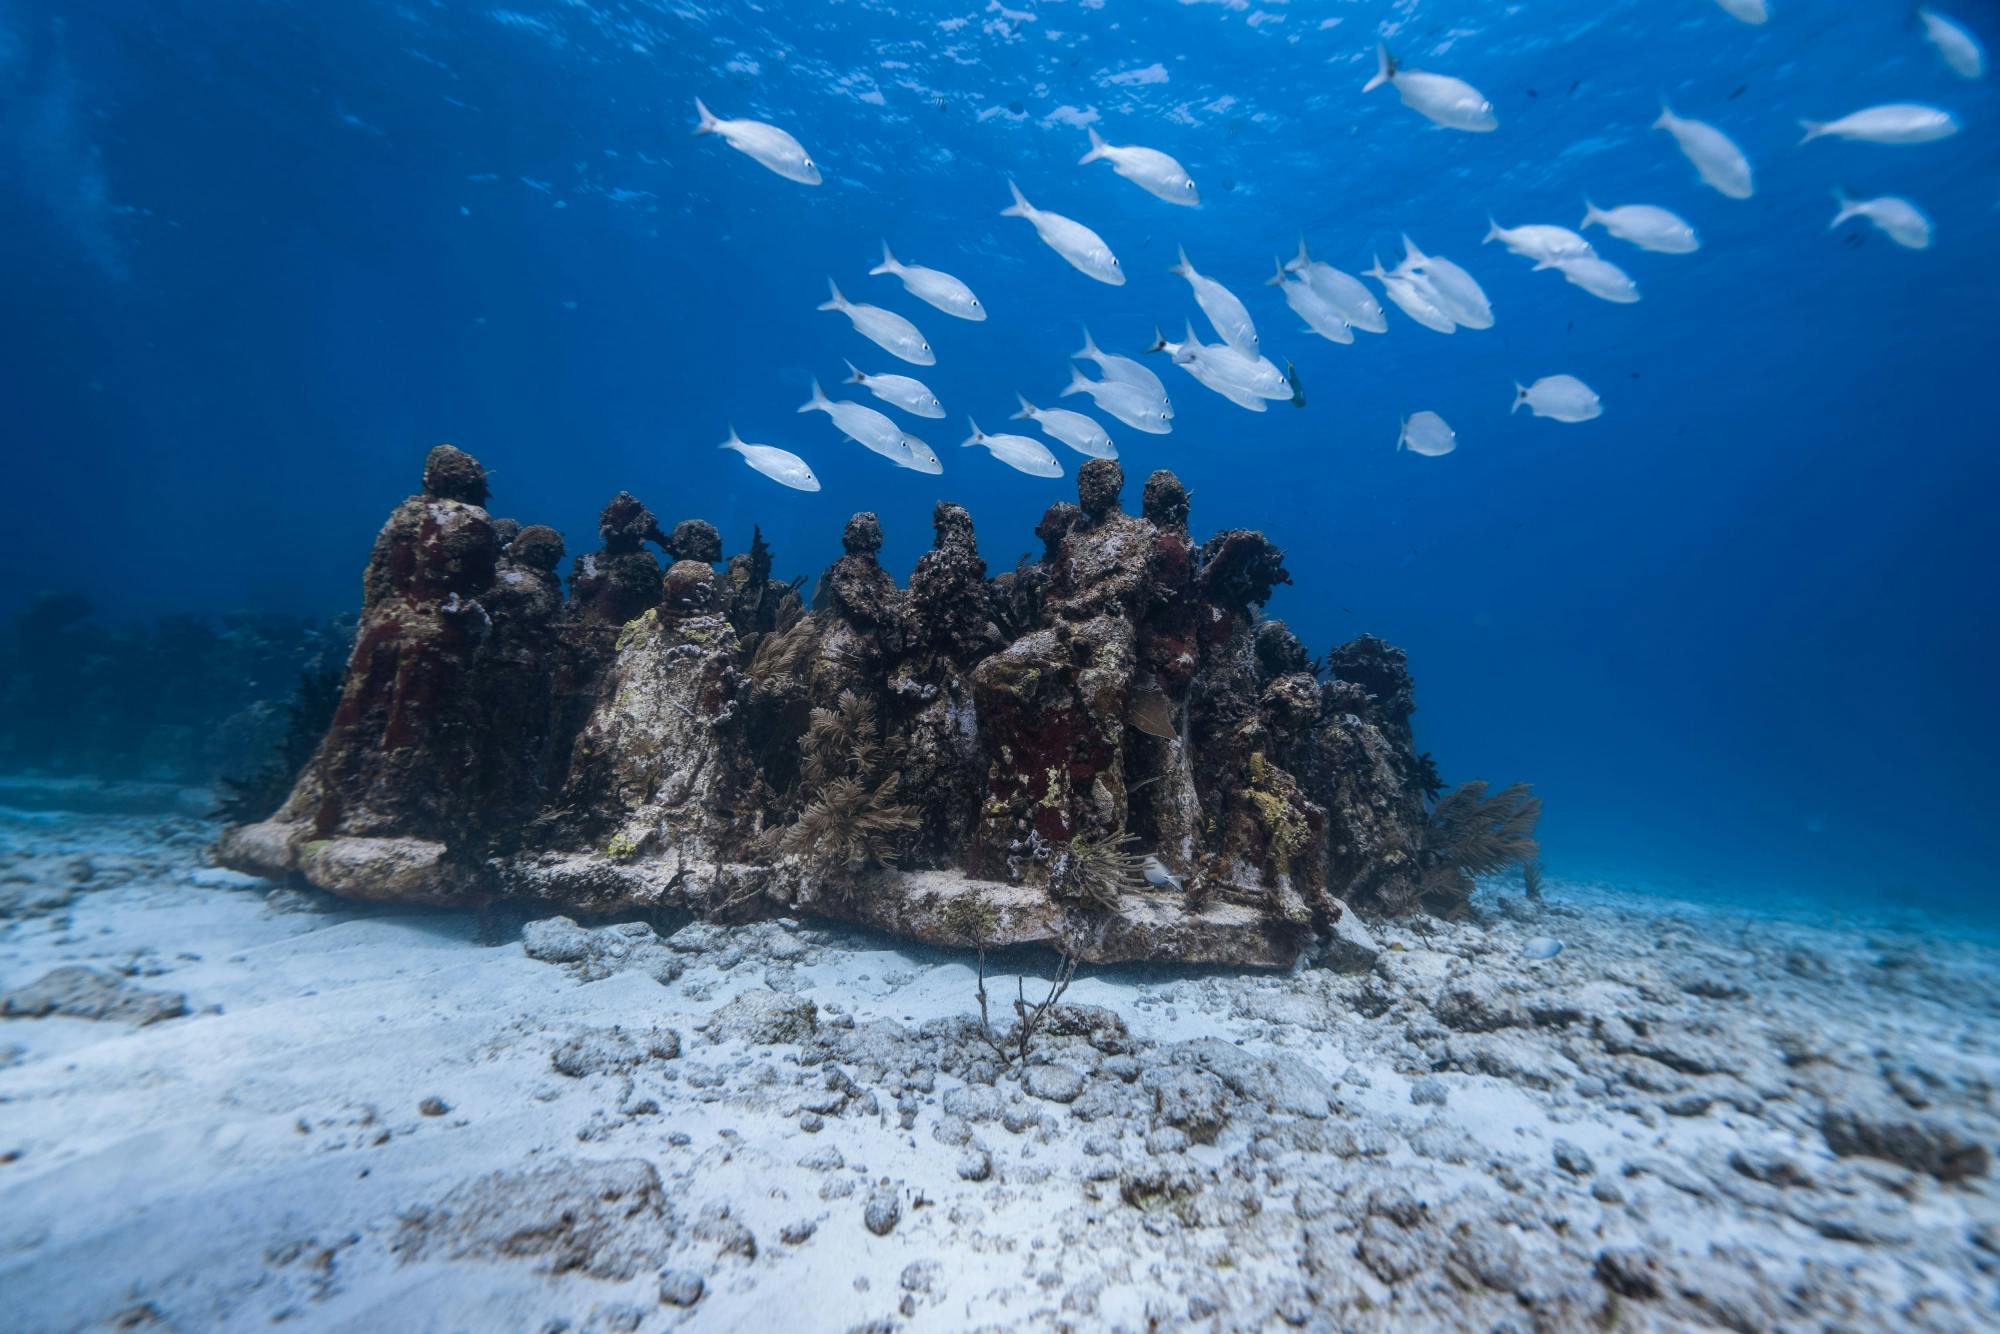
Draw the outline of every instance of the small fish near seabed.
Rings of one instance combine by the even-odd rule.
[[[1013,434],[986,434],[978,427],[976,422],[968,418],[972,434],[961,443],[962,447],[983,446],[992,456],[1013,469],[1032,476],[1057,479],[1063,475],[1062,466],[1046,447],[1029,437]]]
[[[1919,104],[1897,103],[1866,108],[1826,123],[1803,119],[1798,122],[1805,132],[1801,144],[1828,137],[1885,145],[1912,145],[1936,141],[1957,133],[1960,125],[1951,113],[1939,108]]]
[[[1186,206],[1199,206],[1200,200],[1196,185],[1182,165],[1170,155],[1154,149],[1138,146],[1116,146],[1107,144],[1094,129],[1089,129],[1090,149],[1079,160],[1079,165],[1087,165],[1101,160],[1110,162],[1117,174],[1139,185],[1148,192],[1169,203]]]
[[[1666,130],[1675,140],[1681,151],[1695,168],[1701,180],[1725,196],[1739,200],[1751,198],[1755,192],[1751,164],[1739,147],[1722,131],[1705,122],[1679,117],[1664,105],[1652,128]]]
[[[915,325],[900,315],[877,306],[852,302],[845,298],[835,282],[829,277],[830,299],[817,306],[816,310],[838,312],[848,317],[856,331],[893,355],[913,364],[928,366],[935,364],[935,356],[927,341]]]
[[[1432,411],[1420,411],[1403,419],[1397,445],[1399,451],[1405,450],[1426,457],[1441,457],[1451,453],[1457,448],[1455,433],[1442,417]]]
[[[1260,339],[1250,315],[1241,300],[1218,281],[1195,270],[1183,247],[1177,249],[1177,263],[1168,271],[1187,280],[1198,304],[1219,336],[1231,347],[1252,358],[1260,356]]]
[[[1117,458],[1117,450],[1105,429],[1087,415],[1066,409],[1037,407],[1024,396],[1017,393],[1021,409],[1012,416],[1016,420],[1033,420],[1047,435],[1083,455],[1099,458]]]
[[[1143,877],[1148,884],[1154,888],[1169,889],[1179,892],[1184,892],[1183,884],[1156,856],[1148,855],[1142,861],[1141,869]]]
[[[1525,941],[1521,949],[1522,957],[1532,960],[1541,961],[1555,958],[1563,952],[1564,946],[1562,942],[1552,937],[1544,936],[1535,936]]]
[[[785,486],[799,491],[816,492],[821,489],[819,480],[805,461],[791,452],[769,445],[747,443],[741,440],[732,425],[729,429],[729,438],[717,448],[737,452],[753,470]]]
[[[1571,375],[1559,374],[1540,378],[1527,387],[1515,382],[1515,397],[1510,414],[1526,405],[1533,416],[1565,423],[1581,423],[1602,416],[1602,406],[1599,397],[1588,385]]]
[[[1983,48],[1975,36],[1960,23],[1926,6],[1915,11],[1925,28],[1925,37],[1930,42],[1953,73],[1966,80],[1977,80],[1984,76],[1986,65],[1986,56]]]
[[[1179,735],[1173,724],[1171,699],[1156,685],[1142,685],[1134,689],[1127,711],[1127,720],[1134,728],[1147,735],[1164,740],[1177,740]]]
[[[822,183],[821,174],[809,154],[794,137],[782,129],[755,120],[718,118],[697,98],[696,105],[699,121],[694,133],[698,135],[715,134],[731,147],[743,153],[775,173],[800,184],[817,185]]]
[[[1575,231],[1551,224],[1526,224],[1512,228],[1503,227],[1489,216],[1489,230],[1483,239],[1482,244],[1498,240],[1513,254],[1534,260],[1537,268],[1552,267],[1560,259],[1594,257],[1595,252],[1589,241]]]
[[[918,379],[897,374],[871,374],[861,371],[851,362],[846,362],[850,374],[845,383],[862,386],[877,398],[913,416],[931,419],[942,419],[947,415],[936,395]]]
[[[1011,179],[1008,183],[1014,203],[1001,211],[1001,216],[1023,218],[1033,225],[1042,241],[1073,267],[1087,276],[1107,285],[1123,286],[1125,278],[1117,258],[1100,236],[1088,227],[1064,216],[1035,209]]]
[[[1671,254],[1692,253],[1700,249],[1699,237],[1692,226],[1668,210],[1650,205],[1623,205],[1603,211],[1586,199],[1586,213],[1579,228],[1585,230],[1594,225],[1601,226],[1613,236],[1649,251]]]
[[[1455,77],[1401,68],[1384,45],[1378,43],[1378,71],[1363,87],[1364,94],[1387,83],[1395,87],[1404,104],[1442,127],[1471,132],[1489,132],[1498,128],[1490,102],[1475,87]]]
[[[1899,246],[1915,250],[1928,249],[1932,239],[1932,226],[1928,218],[1912,202],[1899,197],[1887,196],[1864,200],[1851,199],[1843,191],[1835,190],[1837,212],[1828,229],[1835,230],[1849,220],[1858,217],[1872,224]]]
[[[870,276],[890,275],[898,278],[908,292],[945,313],[970,321],[984,321],[988,314],[968,285],[952,275],[936,269],[901,263],[884,240],[882,262],[868,270]]]

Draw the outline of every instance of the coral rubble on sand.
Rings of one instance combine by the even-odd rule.
[[[1258,614],[1275,585],[1291,582],[1280,551],[1258,532],[1232,529],[1195,542],[1184,487],[1165,470],[1146,480],[1139,516],[1122,511],[1119,463],[1095,458],[1080,468],[1078,502],[1051,505],[1037,529],[1043,556],[989,579],[965,509],[939,504],[935,542],[903,589],[877,561],[883,534],[873,514],[855,515],[809,609],[772,570],[762,539],[724,565],[721,535],[698,519],[665,530],[643,503],[622,492],[602,512],[602,549],[578,560],[566,601],[555,574],[563,543],[551,530],[492,518],[484,469],[467,454],[441,445],[427,459],[423,491],[394,510],[369,559],[358,635],[332,726],[280,811],[224,837],[223,863],[264,876],[293,874],[344,897],[442,904],[530,897],[584,913],[671,906],[726,920],[810,912],[953,945],[1055,942],[1082,957],[1286,966],[1345,910],[1403,911],[1422,897],[1428,761],[1412,745],[1412,685],[1402,652],[1367,636],[1332,651],[1329,678],[1284,624]]]
[[[1931,920],[1796,920],[1558,882],[1543,907],[1506,898],[1478,924],[1416,914],[1348,928],[1339,967],[1294,972],[1088,967],[1046,1008],[1045,952],[995,965],[989,1043],[976,962],[830,921],[582,923],[554,912],[497,933],[507,910],[417,910],[340,901],[201,866],[213,825],[185,813],[113,814],[13,807],[19,786],[0,798],[0,1022],[0,1279],[7,1330],[303,1328],[648,1331],[675,1327],[960,1330],[1751,1330],[1990,1331],[2000,1256],[2000,1096],[2000,945]],[[1024,993],[1038,1025],[1023,1057],[1013,1000]],[[1526,946],[1543,932],[1567,947],[1540,960]]]

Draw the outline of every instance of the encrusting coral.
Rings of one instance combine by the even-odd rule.
[[[671,908],[731,919],[791,912],[847,917],[946,945],[1054,943],[1076,957],[1286,965],[1345,912],[1452,911],[1477,875],[1533,860],[1533,797],[1469,784],[1427,810],[1437,771],[1412,745],[1413,690],[1403,653],[1366,635],[1316,660],[1262,605],[1290,577],[1280,550],[1254,530],[1191,538],[1187,490],[1165,470],[1147,478],[1139,516],[1119,507],[1126,478],[1116,460],[1090,460],[1079,469],[1078,502],[1052,504],[1037,527],[1043,555],[990,578],[965,509],[939,504],[933,545],[903,588],[880,566],[881,522],[869,513],[847,522],[842,555],[803,602],[801,582],[776,581],[763,534],[725,562],[721,535],[700,519],[664,528],[641,501],[622,491],[603,510],[599,549],[577,559],[565,600],[555,574],[563,543],[550,529],[490,517],[484,471],[468,454],[442,445],[427,460],[423,490],[392,513],[369,564],[361,622],[334,720],[275,818],[231,830],[219,848],[225,864],[267,875],[294,874],[341,895],[426,902],[537,898],[576,912]]]

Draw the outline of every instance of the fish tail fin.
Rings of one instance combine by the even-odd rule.
[[[1584,230],[1594,224],[1601,224],[1603,220],[1603,215],[1590,199],[1586,196],[1586,212],[1579,226],[1579,230]]]
[[[1399,436],[1396,447],[1398,452],[1404,451],[1407,446],[1407,427],[1408,419],[1407,415],[1400,415],[1399,420]]]
[[[1378,68],[1376,74],[1365,83],[1362,92],[1369,93],[1392,80],[1397,70],[1396,62],[1387,50],[1385,44],[1377,42]]]
[[[1184,344],[1191,346],[1200,347],[1198,336],[1190,318],[1189,318],[1185,323],[1184,338]]]
[[[961,442],[961,447],[969,447],[981,443],[985,437],[975,420],[968,417],[968,421],[971,428],[972,434]]]
[[[798,408],[796,412],[803,413],[818,410],[824,410],[831,406],[816,376],[811,379],[811,396],[807,402]]]
[[[1514,384],[1516,395],[1510,411],[1511,416],[1527,401],[1529,391],[1517,381]]]
[[[1489,230],[1482,239],[1482,244],[1487,244],[1497,240],[1502,240],[1501,229],[1496,219],[1489,215]]]
[[[885,239],[882,243],[883,257],[881,263],[873,267],[868,271],[870,276],[875,276],[894,273],[901,267]]]
[[[1410,267],[1416,267],[1422,265],[1428,257],[1417,247],[1407,233],[1402,233],[1401,238],[1405,252],[1403,264]]]
[[[1858,213],[1855,201],[1845,192],[1844,188],[1836,187],[1832,192],[1837,205],[1837,214],[1829,224],[1829,230],[1833,230]]]
[[[1309,254],[1304,233],[1300,233],[1298,244],[1298,253],[1294,260],[1284,267],[1293,271],[1306,271],[1312,262]]]
[[[715,133],[719,126],[719,121],[700,99],[696,97],[695,102],[698,118],[698,123],[693,133],[699,135]]]
[[[1000,212],[1002,217],[1029,217],[1033,209],[1014,181],[1010,177],[1008,186],[1014,203]]]
[[[1386,281],[1388,275],[1383,268],[1378,254],[1371,255],[1372,267],[1364,272],[1364,276],[1372,277],[1380,281]]]
[[[1653,129],[1668,129],[1676,118],[1669,105],[1663,101],[1659,115],[1651,125]]]
[[[848,304],[834,280],[829,277],[830,299],[818,305],[816,309],[820,311],[834,311],[844,309]]]
[[[1078,165],[1086,165],[1106,157],[1105,151],[1107,146],[1095,129],[1087,127],[1089,136],[1090,148],[1079,160]]]
[[[1083,330],[1084,338],[1084,344],[1082,349],[1073,355],[1073,359],[1086,359],[1096,361],[1102,354],[1095,344],[1088,327],[1084,326]]]
[[[1170,268],[1169,272],[1178,276],[1186,277],[1192,275],[1193,269],[1185,253],[1184,246],[1177,245],[1177,263]]]
[[[1810,142],[1826,133],[1827,127],[1826,123],[1800,119],[1798,123],[1805,132],[1799,143],[1802,145]]]
[[[1011,416],[1010,420],[1032,419],[1038,410],[1026,397],[1017,391],[1016,397],[1022,408]]]
[[[1286,270],[1283,261],[1274,257],[1275,272],[1273,277],[1266,280],[1266,285],[1283,288],[1286,277]]]
[[[1163,351],[1166,346],[1166,339],[1160,327],[1156,322],[1153,341],[1143,350],[1149,353]]]
[[[1062,391],[1061,396],[1068,396],[1078,393],[1088,393],[1093,383],[1083,375],[1080,369],[1072,365],[1071,370],[1071,379],[1069,385]]]
[[[850,373],[849,377],[843,382],[847,384],[862,384],[865,380],[864,374],[850,361],[844,361]]]

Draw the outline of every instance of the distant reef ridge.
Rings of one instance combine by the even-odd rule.
[[[1290,582],[1282,552],[1258,531],[1224,530],[1197,544],[1188,531],[1189,495],[1171,471],[1150,474],[1136,516],[1120,507],[1125,478],[1116,460],[1083,463],[1076,502],[1050,505],[1036,529],[1043,555],[990,578],[963,507],[939,503],[933,544],[903,587],[878,563],[882,527],[871,512],[847,520],[841,556],[805,601],[800,584],[776,581],[763,537],[725,561],[719,531],[695,518],[664,528],[644,503],[621,491],[602,510],[599,549],[576,560],[564,595],[559,534],[489,513],[486,471],[468,453],[440,444],[426,458],[422,489],[393,510],[368,560],[360,620],[331,724],[275,815],[227,830],[217,850],[223,865],[360,899],[449,906],[515,898],[578,914],[677,908],[721,923],[796,914],[847,920],[948,947],[1046,944],[1089,961],[1149,960],[1282,968],[1337,933],[1343,912],[1396,915],[1469,878],[1424,851],[1435,770],[1412,744],[1413,687],[1403,651],[1365,635],[1315,661],[1285,624],[1258,614],[1275,586]]]

